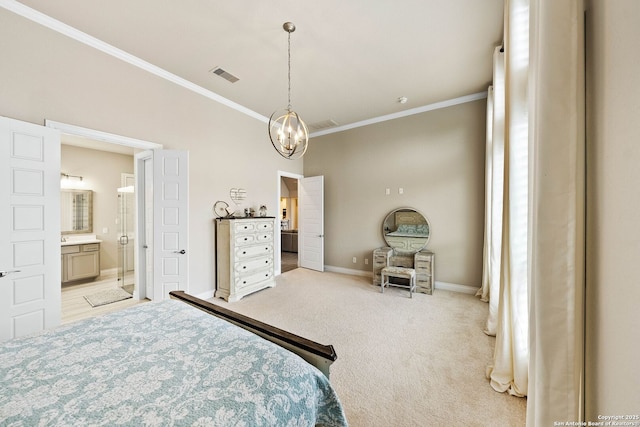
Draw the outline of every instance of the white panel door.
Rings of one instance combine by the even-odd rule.
[[[153,157],[153,272],[153,297],[147,296],[152,299],[157,300],[169,298],[169,291],[180,290],[188,291],[188,152],[179,150],[153,150]]]
[[[26,335],[56,326],[60,323],[61,309],[60,200],[60,131],[7,118],[0,117],[0,277],[0,341]]]
[[[323,176],[317,176],[315,177],[303,178],[299,180],[299,240],[299,258],[301,267],[320,271],[324,271],[324,183]]]

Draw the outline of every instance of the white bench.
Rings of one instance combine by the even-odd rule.
[[[416,276],[415,269],[411,268],[401,267],[395,267],[389,266],[381,269],[381,293],[383,293],[385,286],[390,286],[406,288],[409,290],[409,295],[412,299],[412,294],[415,290],[416,286]],[[409,285],[391,283],[389,280],[390,277],[402,278],[409,279]]]

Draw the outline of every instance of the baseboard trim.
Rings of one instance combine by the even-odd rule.
[[[439,281],[435,281],[435,289],[452,291],[462,293],[475,295],[479,288],[474,286],[457,284]]]
[[[106,277],[117,276],[118,271],[117,267],[115,267],[113,268],[105,269],[101,270],[100,275],[102,277]]]
[[[474,286],[451,283],[439,281],[435,281],[435,289],[444,290],[475,295],[479,288]],[[344,268],[335,266],[325,265],[325,271],[337,273],[371,278],[373,274],[372,271],[367,271]]]
[[[351,269],[327,265],[324,266],[325,271],[338,273],[357,276],[368,277],[372,277],[372,271],[367,271]]]
[[[194,296],[200,299],[206,300],[214,298],[214,296],[215,290],[210,290],[208,291]]]

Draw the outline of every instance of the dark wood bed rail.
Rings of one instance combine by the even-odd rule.
[[[323,345],[316,342],[294,334],[241,314],[232,311],[188,294],[183,291],[172,291],[170,294],[171,298],[183,301],[208,313],[227,320],[244,328],[257,333],[272,341],[276,340],[298,349],[315,355],[330,362],[336,361],[337,356],[332,345]]]

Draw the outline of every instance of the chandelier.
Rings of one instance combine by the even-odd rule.
[[[291,102],[291,33],[295,31],[295,25],[290,22],[283,23],[283,28],[288,34],[288,105],[286,109],[276,110],[270,117],[268,126],[270,139],[272,144],[279,154],[285,158],[293,160],[301,158],[306,152],[308,145],[308,128],[300,116],[292,109]]]

